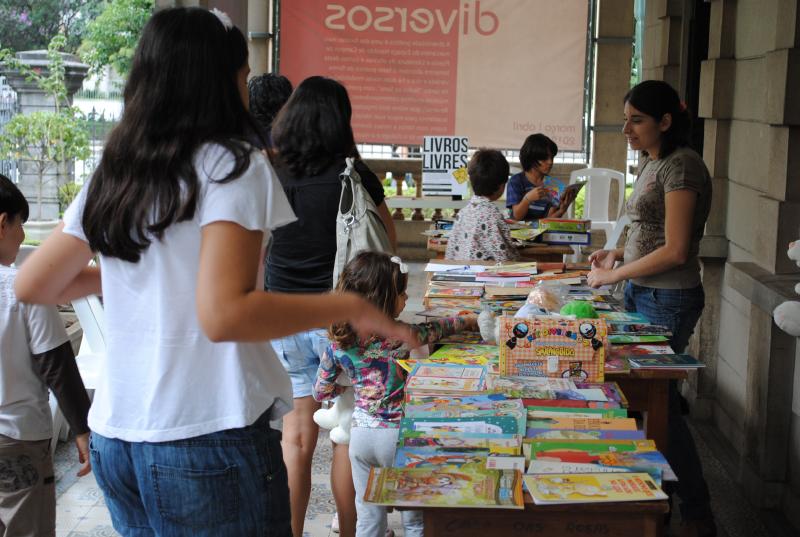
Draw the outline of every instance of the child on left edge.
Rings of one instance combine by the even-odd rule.
[[[397,363],[398,359],[407,359],[411,350],[397,342],[376,337],[360,341],[347,323],[332,325],[330,332],[331,345],[322,356],[314,388],[314,399],[323,400],[335,398],[343,388],[335,383],[342,371],[349,375],[355,392],[355,404],[349,451],[356,494],[357,525],[356,537],[384,537],[387,525],[387,512],[385,507],[364,502],[363,499],[371,467],[392,467],[399,429],[406,376],[405,372]],[[389,315],[397,317],[404,309],[407,298],[407,268],[399,258],[376,252],[360,252],[344,269],[337,285],[337,290],[354,292],[361,295]],[[434,342],[443,337],[465,330],[477,330],[477,315],[468,315],[412,325],[421,345]],[[404,534],[408,537],[421,537],[423,533],[422,514],[418,511],[402,511]]]

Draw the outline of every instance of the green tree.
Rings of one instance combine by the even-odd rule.
[[[60,34],[66,36],[65,51],[75,53],[82,40],[82,35],[88,22],[100,13],[103,4],[103,0],[1,0],[0,5],[0,47],[19,51],[45,49],[53,37]]]
[[[66,44],[66,36],[58,35],[51,40],[48,49],[49,68],[45,74],[34,71],[18,61],[9,49],[0,50],[0,63],[23,73],[29,81],[33,81],[55,101],[55,111],[39,111],[28,114],[16,114],[6,125],[0,136],[0,159],[9,159],[28,161],[33,165],[38,177],[37,190],[38,219],[42,219],[42,205],[43,189],[46,183],[54,179],[45,179],[45,174],[52,169],[56,170],[55,182],[66,163],[79,159],[87,159],[90,153],[88,132],[81,113],[77,108],[68,106],[67,93],[65,85],[65,71],[63,58],[60,52]]]
[[[106,3],[102,13],[88,25],[80,51],[83,61],[89,64],[94,73],[106,66],[112,66],[121,76],[126,77],[131,65],[133,54],[144,26],[151,15],[154,8],[154,0],[111,0]]]

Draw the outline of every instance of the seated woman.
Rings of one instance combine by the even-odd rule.
[[[574,200],[577,190],[566,190],[563,198],[559,194],[559,189],[554,186],[558,180],[548,176],[553,166],[553,160],[558,151],[557,145],[550,138],[538,132],[527,137],[520,151],[520,162],[524,171],[511,177],[508,183],[506,198],[506,206],[509,210],[511,219],[520,220],[536,220],[542,218],[561,218]]]
[[[474,194],[465,208],[460,211],[449,237],[445,258],[456,260],[486,260],[503,261],[516,259],[520,256],[511,241],[509,228],[500,210],[492,203],[501,197],[509,174],[509,164],[500,151],[481,149],[474,154],[468,165],[469,178]]]

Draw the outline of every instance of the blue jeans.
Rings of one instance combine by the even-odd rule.
[[[703,475],[702,467],[693,438],[684,419],[682,410],[686,403],[677,387],[677,381],[672,380],[669,387],[668,446],[665,456],[679,479],[675,491],[681,501],[680,509],[683,520],[698,520],[712,518],[709,491]],[[668,327],[674,333],[669,342],[675,353],[684,352],[704,307],[704,292],[702,286],[690,289],[665,289],[644,287],[628,282],[625,289],[625,310],[640,312],[652,323]]]
[[[289,494],[286,469],[282,457],[280,432],[270,428],[266,415],[249,427],[227,430],[182,440],[157,443],[139,443],[107,438],[93,432],[91,440],[91,461],[96,480],[103,493],[116,530],[125,537],[159,536],[164,537],[193,536],[238,537],[248,535],[291,537]]]
[[[330,344],[326,329],[313,329],[271,341],[274,351],[289,375],[292,385],[294,398],[311,396],[321,358],[326,349]]]

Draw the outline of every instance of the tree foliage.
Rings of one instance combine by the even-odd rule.
[[[132,58],[143,28],[154,8],[154,0],[111,0],[106,3],[102,13],[88,25],[80,51],[82,59],[91,66],[92,71],[96,72],[106,66],[112,66],[121,76],[125,77],[130,69]]]
[[[52,39],[48,47],[49,68],[43,73],[34,71],[15,58],[12,51],[5,49],[0,51],[0,61],[5,67],[17,70],[24,74],[29,81],[36,82],[38,86],[54,100],[55,111],[38,111],[28,114],[16,114],[5,126],[0,136],[0,159],[11,159],[31,162],[38,176],[37,194],[38,220],[42,218],[42,193],[46,182],[45,175],[50,169],[56,169],[56,179],[64,164],[71,161],[88,158],[90,153],[88,132],[82,114],[77,108],[68,106],[64,62],[61,52],[66,43],[66,37],[60,34]]]
[[[60,34],[66,38],[64,51],[74,53],[82,41],[84,31],[88,22],[100,13],[103,4],[103,0],[1,0],[0,5],[0,47],[20,51],[46,49],[51,39]]]

